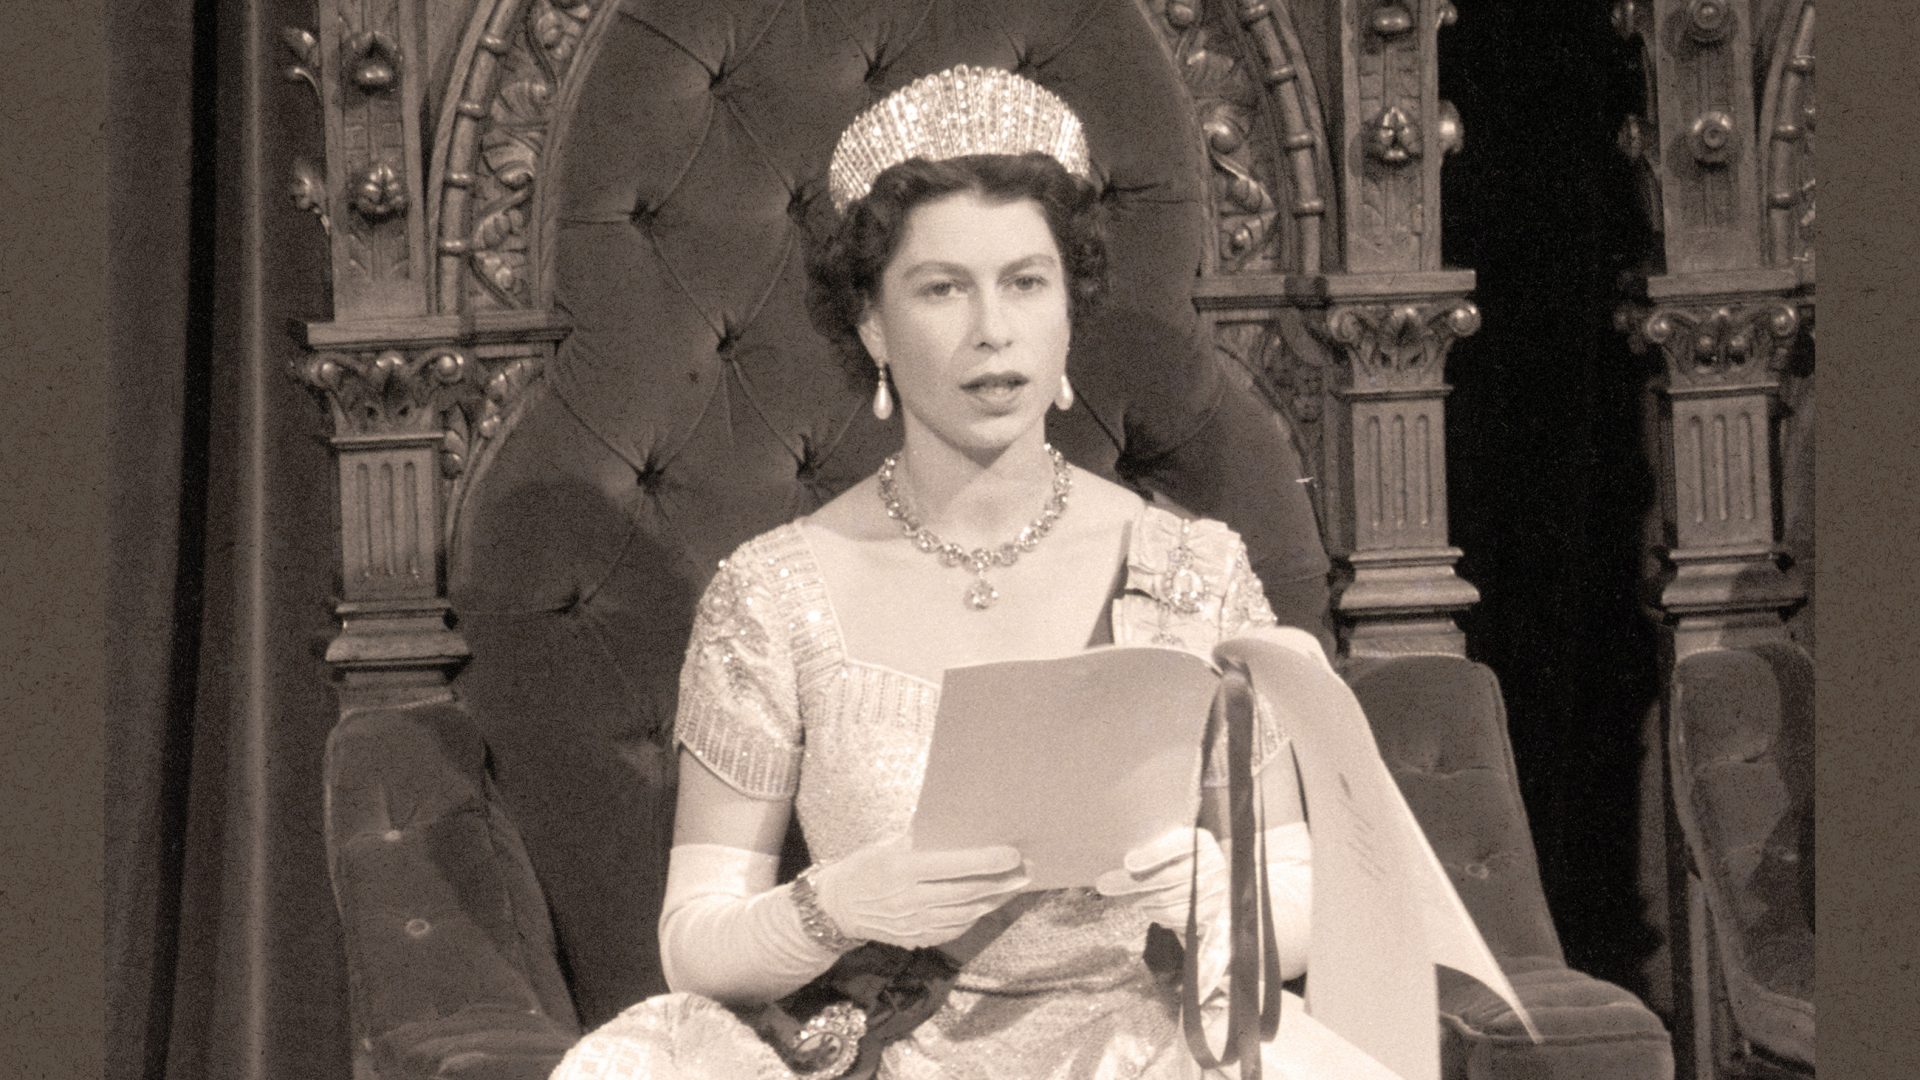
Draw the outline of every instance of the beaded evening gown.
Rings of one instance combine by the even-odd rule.
[[[789,523],[747,542],[725,561],[700,602],[682,680],[675,739],[743,794],[791,800],[812,855],[825,863],[907,828],[915,806],[938,702],[938,684],[847,656],[829,596],[803,531]],[[1076,889],[1027,894],[1003,909],[1013,921],[963,968],[944,1006],[908,1036],[886,1047],[879,1075],[886,1080],[1009,1078],[1051,1080],[1201,1077],[1180,1031],[1176,993],[1154,979],[1142,959],[1148,921],[1134,906]],[[1185,520],[1149,504],[1130,527],[1125,588],[1110,609],[1114,643],[1172,645],[1207,654],[1219,638],[1275,621],[1239,538],[1219,521]],[[554,1080],[712,1080],[791,1076],[776,1054],[727,1009],[708,999],[676,992],[636,1004],[582,1040],[554,1074]],[[1263,720],[1259,750],[1262,762],[1283,745],[1270,720]],[[1222,762],[1208,762],[1203,783],[1224,784]]]

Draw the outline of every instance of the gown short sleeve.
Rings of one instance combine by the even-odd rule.
[[[746,548],[722,562],[698,604],[681,678],[673,739],[733,788],[750,797],[765,799],[792,798],[798,784],[802,746],[802,731],[791,632],[779,595]]]

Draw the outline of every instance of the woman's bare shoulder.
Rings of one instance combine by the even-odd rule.
[[[862,541],[888,537],[898,529],[885,514],[879,496],[876,476],[870,474],[835,496],[817,509],[801,518],[798,524],[829,535],[849,540]]]
[[[1138,519],[1147,503],[1141,495],[1132,489],[1087,470],[1082,469],[1075,472],[1070,503],[1072,513],[1080,517],[1080,521],[1089,527],[1100,529],[1123,527]]]

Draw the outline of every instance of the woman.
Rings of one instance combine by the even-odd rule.
[[[835,152],[831,181],[842,224],[812,261],[814,320],[876,379],[875,415],[901,418],[903,448],[878,471],[812,514],[747,542],[724,563],[698,607],[676,722],[681,782],[660,941],[671,994],[636,1006],[580,1043],[555,1076],[790,1076],[780,1057],[733,1013],[804,987],[863,942],[942,951],[958,970],[936,1012],[883,1050],[881,1077],[1200,1077],[1180,1030],[1176,991],[1142,960],[1150,924],[1185,930],[1197,856],[1202,990],[1224,967],[1224,789],[1221,761],[1208,764],[1200,836],[1185,830],[1138,849],[1090,889],[1026,892],[1021,853],[1009,848],[934,853],[910,851],[903,839],[918,794],[943,670],[981,661],[1064,656],[1101,643],[1170,644],[1206,653],[1220,637],[1274,621],[1239,539],[1217,521],[1184,521],[1119,485],[1074,470],[1043,441],[1047,410],[1074,405],[1065,367],[1074,324],[1101,298],[1106,263],[1078,120],[1058,99],[1018,76],[960,67],[909,86],[855,120]],[[1261,768],[1272,888],[1286,975],[1305,968],[1308,846],[1292,768]],[[777,853],[796,813],[815,862],[796,882],[775,886]],[[1284,744],[1266,719],[1255,766],[1285,759]]]

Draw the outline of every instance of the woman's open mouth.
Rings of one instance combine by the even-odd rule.
[[[1022,374],[1007,372],[981,375],[962,384],[962,388],[980,404],[996,411],[1008,410],[1017,403],[1021,393],[1030,380]]]

